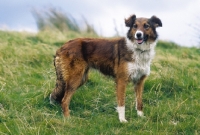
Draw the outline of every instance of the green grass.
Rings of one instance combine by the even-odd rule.
[[[44,31],[37,34],[10,32],[6,32],[0,31],[0,123],[0,134],[5,135],[13,134],[28,135],[62,134],[69,135],[81,134],[85,135],[102,134],[118,134],[122,135],[129,134],[142,134],[146,135],[153,134],[182,134],[187,135],[200,134],[200,86],[199,82],[200,72],[200,50],[195,48],[188,48],[180,47],[172,43],[160,41],[156,49],[156,56],[151,67],[151,74],[145,84],[144,94],[143,98],[144,104],[144,112],[147,118],[139,118],[136,114],[134,102],[133,86],[130,83],[127,88],[126,101],[126,117],[129,122],[125,124],[119,122],[117,114],[115,110],[116,105],[115,88],[115,84],[112,78],[106,77],[102,75],[97,71],[91,70],[89,76],[89,81],[75,93],[72,99],[70,107],[71,111],[71,117],[67,119],[63,117],[60,105],[53,106],[49,104],[48,98],[54,87],[56,78],[53,63],[53,56],[56,50],[67,40],[78,37],[92,37],[92,35],[83,34],[79,34],[72,32],[64,34],[58,31]]]

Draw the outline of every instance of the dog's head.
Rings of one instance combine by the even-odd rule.
[[[125,19],[125,25],[130,28],[127,34],[127,38],[139,49],[144,50],[150,49],[151,45],[151,44],[155,42],[158,36],[157,31],[156,33],[156,28],[158,27],[162,27],[162,23],[160,19],[155,16],[153,16],[150,18],[136,18],[136,15],[132,15],[127,19]]]

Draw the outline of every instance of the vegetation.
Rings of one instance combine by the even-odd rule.
[[[92,25],[88,23],[86,19],[83,16],[81,22],[82,23],[78,23],[78,21],[68,14],[65,13],[61,10],[54,8],[50,8],[46,10],[33,9],[32,12],[32,13],[35,18],[37,26],[40,32],[41,31],[48,29],[52,29],[54,30],[56,29],[62,32],[66,32],[71,31],[77,32],[92,33],[93,35],[97,35],[97,34]],[[82,28],[85,27],[85,29]],[[81,24],[83,25],[80,25]]]
[[[115,109],[116,105],[115,90],[115,85],[112,78],[104,76],[95,70],[91,70],[89,76],[89,81],[75,93],[72,99],[70,107],[71,111],[71,118],[65,118],[63,117],[60,105],[53,106],[49,104],[49,95],[54,88],[56,77],[53,64],[53,56],[56,50],[66,41],[73,38],[86,36],[87,37],[93,37],[93,34],[79,34],[73,31],[65,33],[58,30],[50,31],[46,29],[37,34],[0,31],[0,123],[0,134],[4,135],[13,134],[29,135],[60,134],[70,135],[79,134],[122,134],[120,135],[131,134],[183,134],[187,135],[200,134],[200,86],[199,82],[200,70],[200,50],[196,48],[186,48],[167,42],[159,41],[156,51],[156,56],[151,67],[151,74],[146,82],[143,99],[144,103],[144,111],[146,118],[138,118],[135,110],[133,88],[131,82],[127,88],[126,101],[126,117],[129,123],[120,123]]]

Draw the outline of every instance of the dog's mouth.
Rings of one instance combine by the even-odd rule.
[[[136,43],[140,45],[141,44],[147,41],[148,39],[148,35],[147,35],[145,36],[143,37],[145,38],[138,38],[136,39]]]
[[[145,41],[143,39],[136,39],[137,44],[141,44]]]

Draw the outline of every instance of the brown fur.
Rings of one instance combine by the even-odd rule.
[[[87,81],[89,68],[93,68],[97,69],[104,74],[114,77],[116,82],[116,93],[118,106],[125,106],[125,92],[127,83],[130,79],[130,75],[127,70],[128,66],[128,63],[134,63],[135,59],[132,57],[135,52],[126,46],[126,38],[106,39],[80,38],[77,38],[79,39],[70,40],[59,49],[57,50],[56,55],[54,59],[54,63],[56,71],[57,78],[56,83],[56,87],[51,94],[51,100],[54,100],[60,102],[65,116],[69,116],[69,106],[71,98],[75,91],[79,87]],[[157,37],[154,29],[153,22],[149,21],[151,19],[142,18],[136,19],[136,15],[134,15],[125,20],[126,27],[131,27],[127,34],[127,36],[130,40],[134,42],[134,35],[136,30],[141,29],[139,30],[144,31],[144,25],[149,25],[153,27],[146,30],[146,34],[150,35],[149,42],[153,42]],[[139,80],[134,80],[137,103],[137,109],[142,111],[142,93],[145,79],[147,75],[143,75]],[[134,24],[137,25],[137,29],[132,27]]]
[[[67,117],[69,113],[68,108],[71,96],[77,88],[83,84],[87,80],[88,72],[89,68],[92,67],[101,71],[103,74],[112,76],[116,78],[117,88],[118,98],[121,98],[124,92],[120,91],[121,89],[125,89],[125,85],[128,80],[128,75],[126,72],[126,64],[124,63],[134,61],[131,57],[133,52],[129,52],[125,45],[124,47],[125,42],[125,38],[113,39],[98,39],[80,38],[78,39],[72,40],[68,42],[63,46],[57,50],[56,55],[54,60],[56,71],[57,76],[56,87],[52,94],[52,98],[57,101],[62,103],[62,107]],[[118,101],[118,103],[123,105],[125,101]]]

